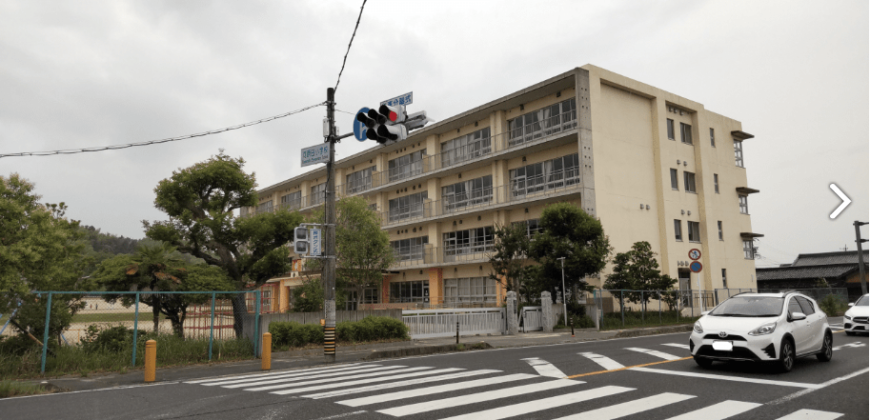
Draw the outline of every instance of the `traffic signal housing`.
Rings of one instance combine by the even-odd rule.
[[[293,244],[294,252],[299,255],[306,255],[309,251],[310,241],[308,229],[307,227],[301,227],[301,226],[294,229],[294,242]]]

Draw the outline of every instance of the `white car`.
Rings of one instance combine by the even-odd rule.
[[[745,293],[733,296],[702,316],[695,324],[689,342],[690,350],[697,364],[702,367],[709,367],[715,361],[748,361],[776,363],[782,371],[790,371],[797,357],[816,355],[819,361],[827,362],[831,360],[833,352],[833,336],[825,314],[813,299],[795,292],[779,293]]]
[[[868,315],[870,315],[870,306],[868,306],[868,302],[870,302],[870,295],[866,294],[859,298],[854,304],[850,303],[849,306],[851,307],[844,315],[844,329],[847,335],[853,335],[859,332],[868,333]]]

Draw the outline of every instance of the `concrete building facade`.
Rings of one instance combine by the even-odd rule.
[[[588,64],[413,132],[406,141],[375,147],[336,162],[338,195],[362,195],[379,214],[396,252],[398,260],[380,288],[364,291],[366,303],[380,307],[402,307],[426,305],[496,305],[504,299],[504,289],[489,277],[488,253],[493,243],[493,226],[523,222],[533,235],[544,206],[556,202],[572,202],[600,220],[616,252],[625,252],[637,241],[650,241],[664,273],[680,279],[682,289],[698,289],[698,277],[689,277],[689,251],[694,248],[702,250],[700,288],[756,288],[753,239],[750,216],[750,195],[759,192],[749,187],[743,162],[743,141],[754,137],[743,131],[740,122],[705,109],[702,104]],[[283,208],[308,212],[322,204],[326,178],[325,166],[260,190],[259,207],[242,210],[243,215]],[[587,282],[600,286],[609,269]]]

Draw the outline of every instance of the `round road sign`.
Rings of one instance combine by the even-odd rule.
[[[701,263],[697,261],[693,261],[690,265],[690,270],[695,273],[700,273],[698,272],[702,271],[702,265]]]
[[[367,127],[361,122],[356,119],[356,114],[354,114],[354,120],[353,127],[354,137],[358,140],[362,142],[367,140],[366,131]],[[370,108],[364,107],[359,110],[357,114],[361,112],[366,114]]]
[[[700,259],[701,255],[702,255],[700,250],[695,248],[696,249],[691,249],[688,254],[689,258],[694,261]]]

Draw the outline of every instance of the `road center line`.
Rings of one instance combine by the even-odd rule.
[[[629,369],[634,371],[691,377],[741,382],[791,387],[795,387],[811,389],[817,389],[823,385],[804,383],[760,379],[720,375],[700,373],[667,370],[661,369],[653,369],[641,367],[638,367]]]
[[[625,367],[619,369],[607,370],[593,372],[575,375],[565,377],[565,379],[573,379],[575,378],[593,375],[622,371],[630,369],[643,367],[685,360],[692,359],[692,356],[687,357],[675,360],[668,360],[644,364]]]

